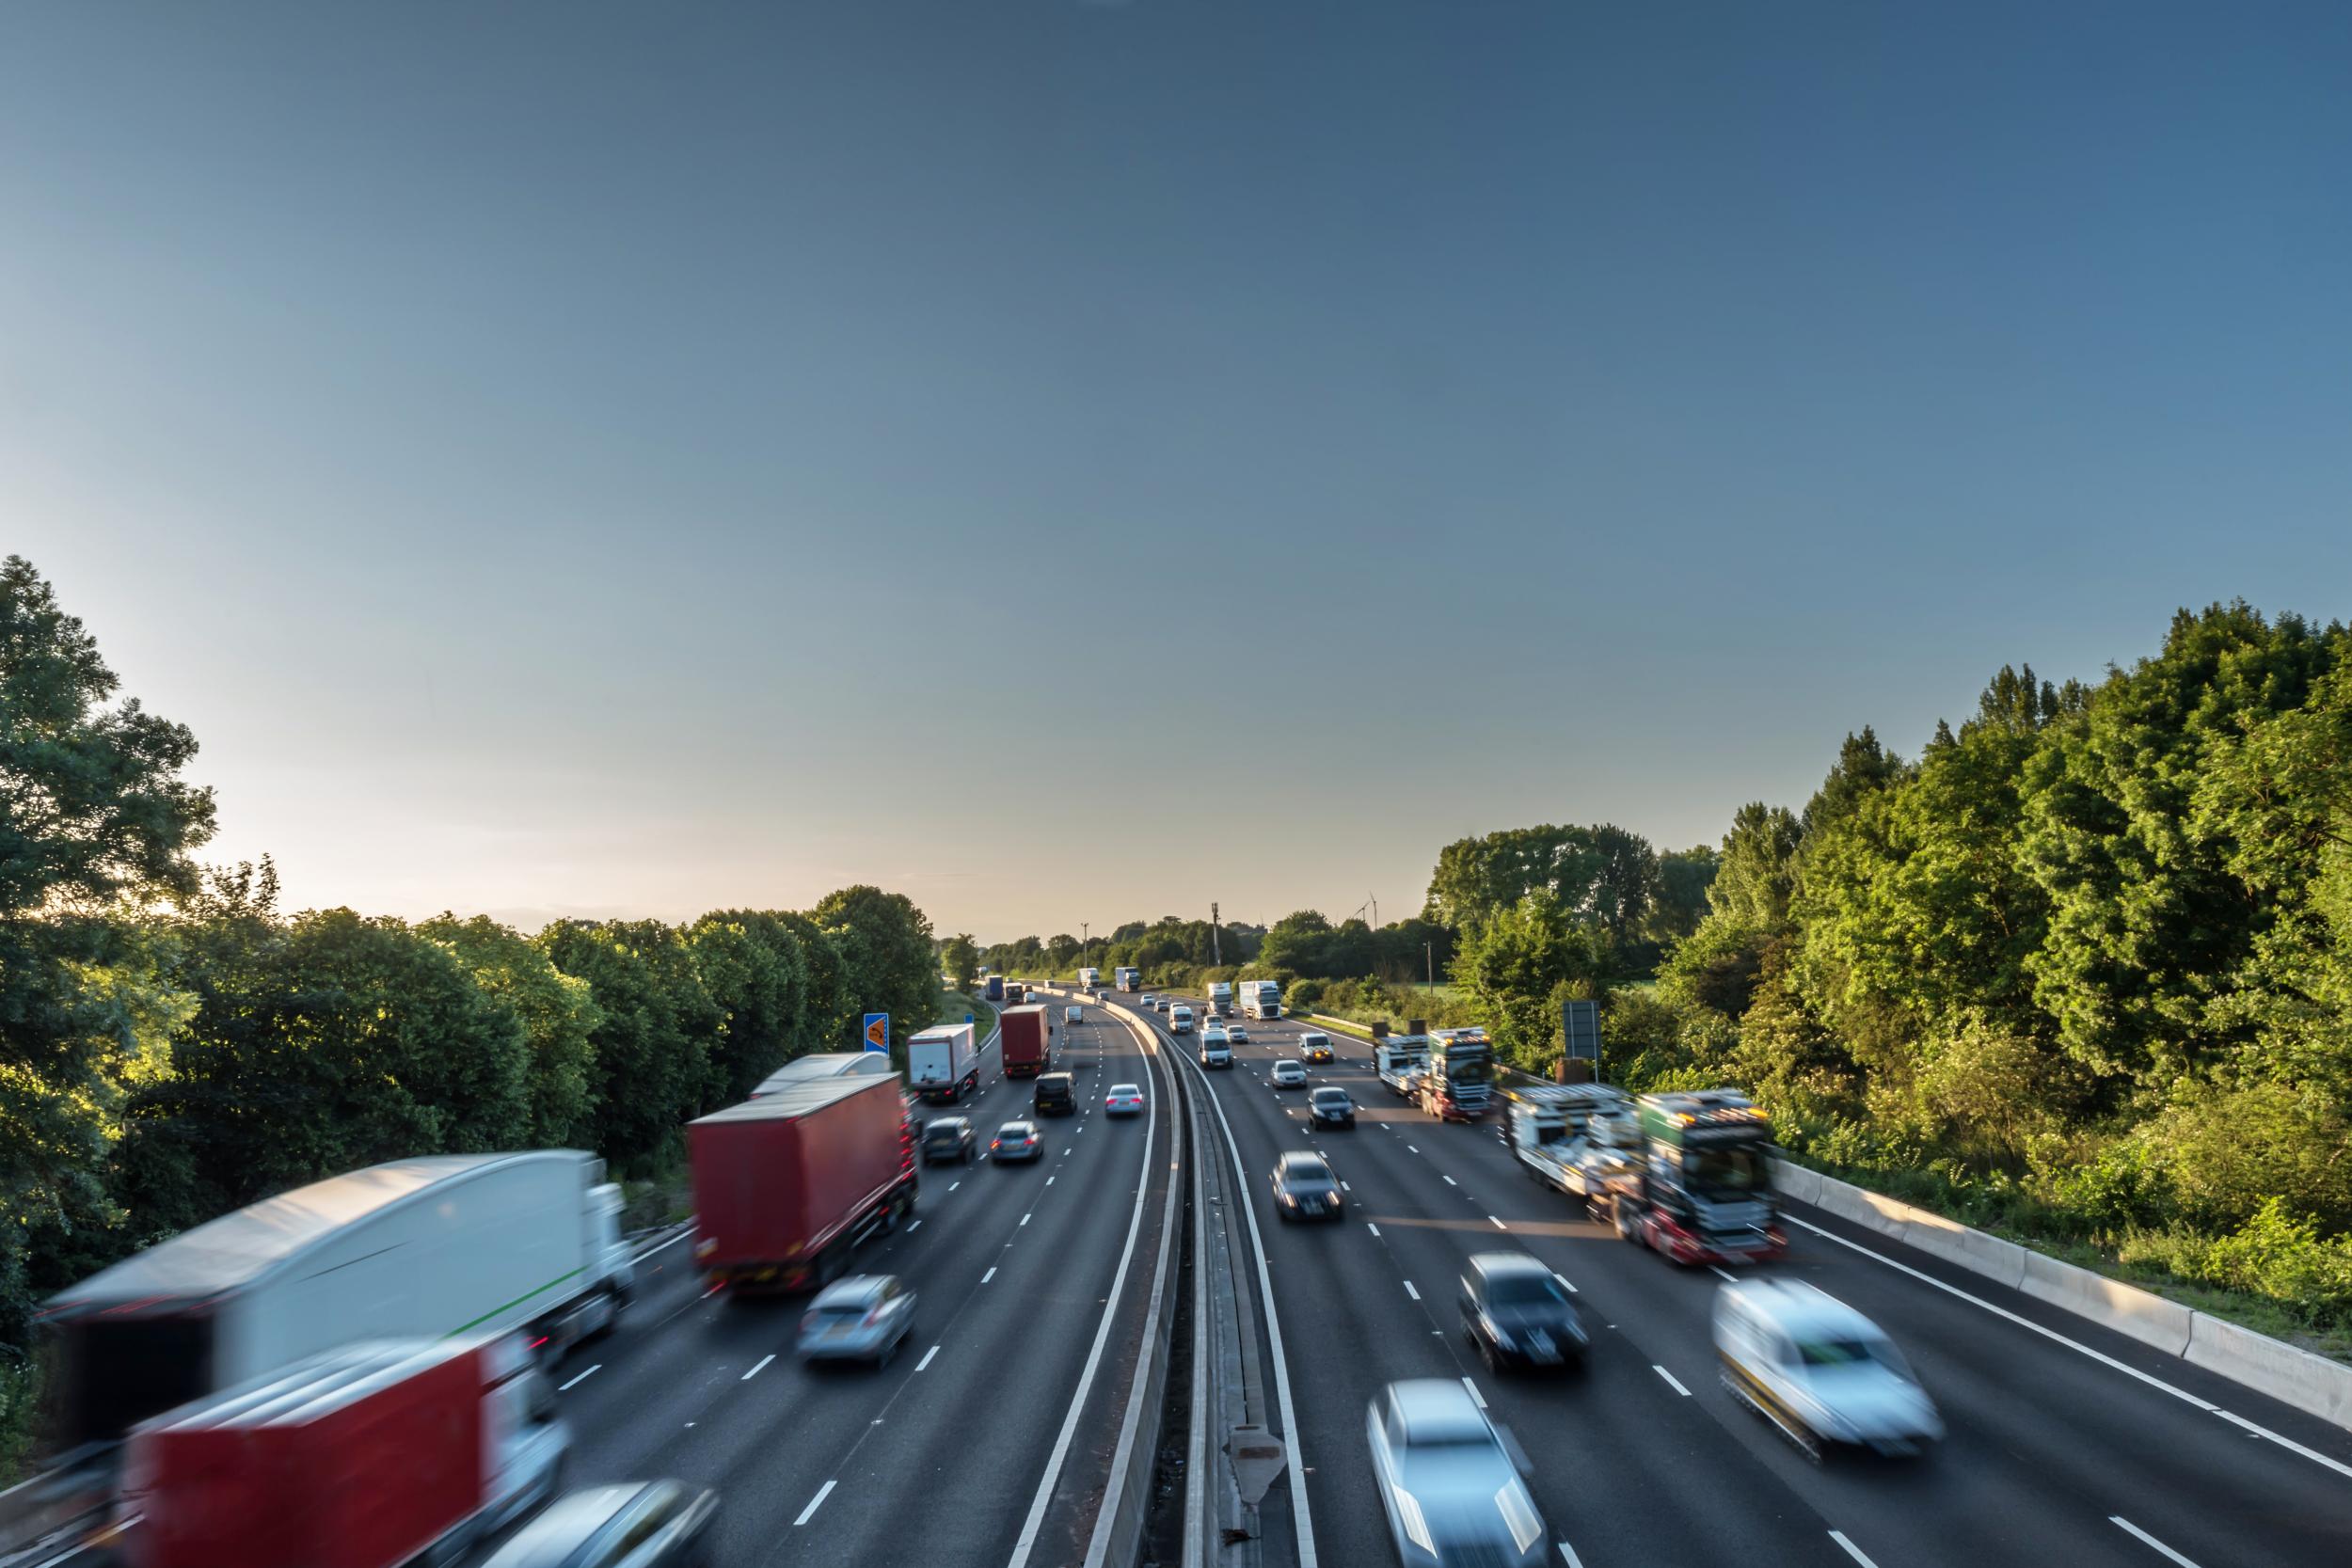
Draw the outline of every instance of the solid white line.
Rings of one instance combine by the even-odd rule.
[[[676,1235],[644,1251],[633,1255],[632,1262],[640,1262],[684,1240],[694,1233],[693,1227],[690,1226],[682,1230]]]
[[[755,1375],[775,1359],[775,1355],[771,1354],[765,1356],[742,1375],[739,1381],[748,1381]]]
[[[1149,1117],[1127,1235],[1089,1354],[1010,1559],[1008,1568],[1026,1568],[1093,1382],[1099,1369],[1142,1228],[1159,1117]]]
[[[1674,1375],[1661,1365],[1653,1364],[1653,1370],[1679,1394],[1684,1397],[1690,1397],[1690,1390],[1678,1382]]]
[[[2182,1568],[2199,1568],[2196,1563],[2120,1515],[2109,1515],[2110,1521]]]
[[[1561,1542],[1556,1544],[1559,1551],[1568,1568],[1583,1568],[1581,1560],[1568,1543]]]
[[[1487,1407],[1486,1402],[1471,1376],[1464,1375],[1461,1380],[1476,1405],[1483,1410]]]
[[[1832,1529],[1828,1532],[1832,1540],[1847,1552],[1863,1568],[1876,1568],[1876,1564],[1839,1531]]]
[[[1709,1265],[1712,1272],[1722,1279],[1731,1282],[1737,1282],[1737,1277],[1718,1265]]]
[[[828,1480],[818,1492],[794,1522],[795,1527],[804,1526],[817,1512],[837,1483],[837,1480]]]
[[[1412,1300],[1419,1301],[1422,1298],[1410,1279],[1403,1281],[1404,1288]]]
[[[595,1364],[558,1386],[560,1391],[566,1391],[600,1370],[601,1364]]]
[[[941,1347],[935,1343],[930,1348],[919,1361],[914,1370],[918,1372],[926,1370],[932,1360],[939,1353]]]
[[[997,1270],[996,1266],[991,1266],[984,1274],[980,1282],[983,1285],[990,1282],[993,1277]]]
[[[2352,1467],[2270,1430],[2224,1410],[2189,1392],[1999,1306],[1792,1215],[1783,1215],[1788,1221],[2068,1348],[2198,1408],[2219,1417],[2347,1478],[2352,1478]]]

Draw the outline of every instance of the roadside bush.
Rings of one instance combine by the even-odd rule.
[[[2117,1251],[2120,1262],[2157,1263],[2180,1277],[2260,1296],[2283,1306],[2314,1328],[2352,1328],[2352,1236],[2323,1236],[2312,1219],[2293,1215],[2279,1198],[2266,1199],[2245,1224],[2219,1238],[2184,1226],[2127,1236]]]

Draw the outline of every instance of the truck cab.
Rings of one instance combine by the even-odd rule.
[[[1213,982],[1207,986],[1207,1015],[1214,1018],[1231,1017],[1232,1009],[1232,986],[1227,982]]]
[[[1420,1077],[1419,1089],[1423,1109],[1439,1119],[1451,1121],[1474,1121],[1485,1114],[1492,1093],[1493,1053],[1490,1039],[1483,1028],[1443,1029],[1430,1035],[1427,1070]]]
[[[1637,1105],[1642,1144],[1628,1174],[1609,1179],[1609,1212],[1620,1237],[1652,1247],[1679,1264],[1774,1261],[1787,1251],[1771,1175],[1772,1127],[1762,1112],[1736,1089],[1718,1089],[1642,1096]]]

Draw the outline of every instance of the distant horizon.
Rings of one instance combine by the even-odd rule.
[[[1716,842],[1744,800],[1801,804],[1859,728],[1911,756],[2006,663],[2085,681],[2156,650],[2173,610],[2236,598],[2327,622],[2350,616],[2351,233],[2334,150],[2352,143],[2352,9],[2144,5],[2129,17],[2000,3],[1953,9],[1348,7],[907,5],[669,14],[522,4],[454,21],[413,9],[305,13],[228,0],[208,8],[26,7],[0,71],[0,547],[30,558],[147,705],[192,728],[223,809],[214,860],[277,858],[288,903],[404,915],[796,907],[859,881],[904,892],[944,930],[995,940],[1180,913],[1414,909],[1443,844],[1508,826],[1613,822],[1665,848]]]

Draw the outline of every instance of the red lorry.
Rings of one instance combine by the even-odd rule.
[[[177,1408],[134,1428],[126,1442],[117,1531],[128,1568],[390,1568],[422,1558],[450,1559],[553,1493],[569,1438],[527,1353],[512,1336],[490,1340],[411,1339],[362,1341]]]
[[[848,1256],[867,1235],[893,1227],[915,1207],[917,1184],[914,1127],[898,1078],[852,1074],[786,1083],[771,1094],[698,1118],[687,1130],[697,1232],[696,1260],[710,1281],[740,1291],[792,1291],[825,1284],[841,1274]]]
[[[1034,1077],[1051,1068],[1051,1024],[1046,1007],[1041,1004],[1008,1008],[1000,1014],[1000,1048],[1003,1071],[1008,1078]]]

